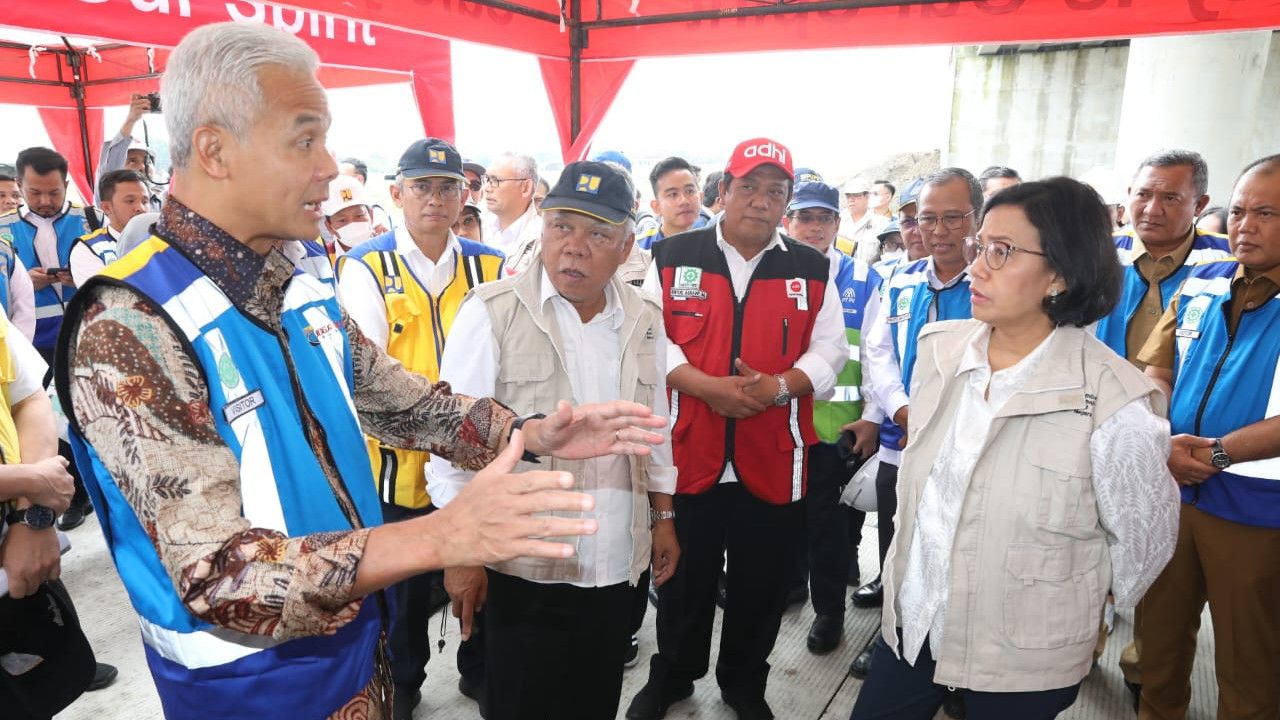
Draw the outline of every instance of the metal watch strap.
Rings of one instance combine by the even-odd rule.
[[[650,508],[649,513],[650,523],[651,527],[659,521],[675,519],[675,510],[670,510],[660,511]]]
[[[546,418],[545,414],[539,413],[535,413],[517,417],[512,421],[511,430],[507,440],[510,442],[512,436],[516,430],[521,429],[524,424],[529,420]],[[523,453],[521,459],[522,461],[532,463],[540,463],[538,456],[530,451],[526,448]]]
[[[779,385],[778,393],[774,396],[773,404],[776,406],[783,406],[789,403],[792,398],[789,388],[785,379],[784,375],[780,373],[774,376]]]

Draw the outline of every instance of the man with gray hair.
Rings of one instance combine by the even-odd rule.
[[[331,115],[316,76],[317,57],[300,39],[252,22],[205,25],[186,36],[171,55],[161,86],[177,182],[148,241],[86,283],[69,306],[55,375],[79,464],[101,513],[104,535],[141,624],[147,658],[166,716],[217,719],[256,717],[388,717],[393,701],[386,638],[387,605],[381,589],[427,570],[531,556],[569,557],[573,548],[543,539],[594,533],[596,523],[578,515],[592,506],[591,498],[572,492],[568,473],[510,473],[526,452],[579,460],[609,454],[644,454],[663,437],[641,428],[665,425],[645,405],[618,402],[573,408],[564,401],[546,418],[519,417],[493,400],[463,397],[406,370],[360,332],[339,308],[331,283],[298,270],[281,250],[290,239],[315,237],[323,218],[320,207],[338,167],[324,146]],[[427,516],[384,525],[362,433],[394,446],[429,451],[479,473],[447,508]]]
[[[486,242],[502,251],[509,259],[508,271],[514,273],[511,264],[519,262],[518,252],[529,249],[541,234],[541,220],[533,201],[538,175],[536,162],[531,156],[506,152],[492,163],[482,179],[486,212],[484,219],[483,232]],[[528,265],[527,259],[521,267]]]

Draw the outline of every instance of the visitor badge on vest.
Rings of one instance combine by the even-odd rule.
[[[678,266],[675,270],[673,281],[669,294],[671,298],[681,301],[691,298],[699,300],[706,300],[708,296],[701,288],[702,268],[687,266]]]
[[[802,278],[792,278],[786,282],[786,289],[787,297],[795,301],[797,310],[802,311],[808,311],[807,284]]]

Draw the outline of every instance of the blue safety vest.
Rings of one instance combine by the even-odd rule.
[[[823,442],[833,443],[839,439],[842,426],[860,419],[863,401],[860,390],[863,374],[860,358],[861,332],[867,299],[878,290],[879,276],[861,260],[856,260],[836,251],[835,262],[839,262],[834,278],[836,288],[840,298],[848,348],[848,360],[838,373],[830,400],[814,400],[814,428]]]
[[[74,286],[61,286],[61,296],[55,287],[56,283],[34,292],[34,298],[36,326],[33,344],[36,348],[48,350],[54,348],[62,321],[65,303],[71,299],[75,291]],[[0,216],[0,236],[10,238],[17,256],[28,269],[45,266],[37,257],[34,244],[37,227],[17,213]],[[68,267],[71,247],[77,239],[89,232],[83,208],[71,204],[66,211],[52,222],[57,238],[57,267]]]
[[[1280,415],[1280,296],[1275,295],[1256,308],[1243,311],[1235,334],[1229,333],[1227,322],[1231,293],[1231,282],[1240,264],[1233,257],[1192,267],[1178,295],[1174,384],[1170,407],[1170,421],[1173,434],[1187,433],[1215,439],[1245,426]],[[1200,484],[1181,488],[1183,500],[1209,514],[1246,525],[1280,529],[1280,457],[1234,464]]]
[[[154,236],[93,278],[89,283],[123,285],[141,293],[181,332],[208,384],[209,408],[220,436],[238,461],[243,515],[251,527],[269,529],[293,537],[381,524],[381,512],[352,399],[353,371],[350,347],[332,285],[298,269],[288,284],[280,317],[288,352],[284,352],[277,336],[243,314],[204,273],[163,239]],[[381,622],[379,603],[366,601],[357,616],[332,634],[284,641],[217,628],[192,614],[180,599],[148,535],[118,485],[73,422],[71,439],[76,461],[99,513],[107,543],[140,622],[146,655],[167,718],[327,717],[361,692],[372,679]],[[304,402],[324,429],[326,448],[358,513],[358,524],[345,515],[303,430],[300,408]],[[79,302],[69,305],[73,320],[85,310]],[[68,378],[58,379],[65,404]]]
[[[1096,336],[1122,357],[1128,357],[1127,336],[1129,322],[1137,311],[1149,287],[1149,283],[1138,271],[1134,261],[1134,231],[1130,228],[1114,235],[1119,258],[1124,267],[1121,296],[1113,311],[1100,320],[1095,327]],[[1191,268],[1198,263],[1231,256],[1226,236],[1209,233],[1196,229],[1191,248],[1185,263],[1158,284],[1162,310],[1166,309]]]
[[[883,301],[892,338],[895,357],[899,365],[903,386],[909,390],[916,355],[918,336],[925,325],[933,321],[971,319],[970,279],[964,270],[960,279],[947,288],[936,290],[930,286],[928,278],[933,258],[924,258],[906,264],[899,263],[887,283]],[[904,431],[889,416],[882,425],[880,437],[882,448],[897,452]],[[896,409],[884,408],[887,415]]]

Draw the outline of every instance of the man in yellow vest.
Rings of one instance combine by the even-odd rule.
[[[432,137],[414,142],[400,158],[391,197],[404,212],[405,224],[351,250],[338,262],[339,292],[345,308],[367,337],[381,345],[410,371],[437,382],[445,341],[463,297],[475,285],[498,278],[505,256],[492,247],[457,237],[451,230],[462,209],[465,178],[461,156],[450,143]],[[391,632],[392,672],[397,687],[395,717],[409,717],[419,696],[429,655],[428,620],[430,615],[432,587],[443,584],[439,572],[416,576],[390,589],[396,600]],[[434,509],[427,491],[424,467],[429,457],[426,452],[390,447],[370,437],[367,444],[386,522],[391,522],[427,514]]]

